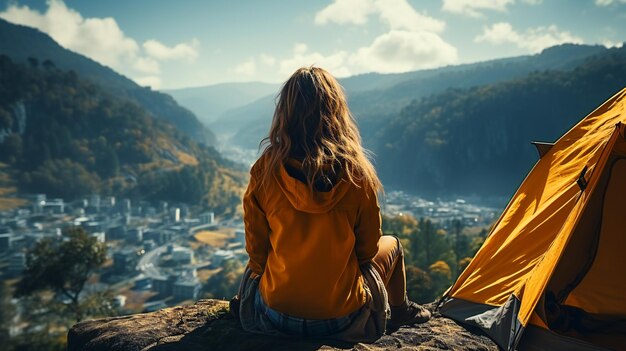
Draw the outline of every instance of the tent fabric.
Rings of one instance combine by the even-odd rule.
[[[530,143],[536,147],[536,148],[540,158],[542,157],[551,149],[554,144],[553,143],[541,142],[535,141]]]
[[[503,306],[492,306],[483,304],[473,303],[458,299],[450,298],[440,310],[441,313],[460,322],[480,328],[498,344],[503,349],[510,349],[517,341],[522,330],[521,325],[516,316],[519,310],[520,301],[512,295]]]
[[[500,309],[513,299],[520,301],[513,315],[505,317],[519,322],[520,332],[514,330],[507,336],[490,334],[503,349],[514,349],[527,326],[549,329],[555,304],[578,308],[587,313],[626,318],[626,299],[622,297],[626,287],[626,277],[616,278],[620,271],[614,267],[626,268],[626,214],[619,200],[626,199],[626,182],[618,180],[626,178],[626,161],[619,160],[619,154],[626,150],[625,128],[626,116],[626,88],[596,109],[566,133],[545,152],[516,192],[475,257],[446,294],[443,301],[442,314],[472,325],[472,316],[461,316],[458,312],[463,304],[490,306],[494,309]],[[482,327],[488,334],[490,329]]]
[[[563,336],[542,328],[531,325],[524,331],[524,336],[518,346],[518,350],[531,351],[561,350],[574,351],[606,351],[606,348],[600,347],[578,339],[566,336]]]
[[[610,315],[617,315],[626,316],[626,279],[615,279],[616,270],[626,269],[626,255],[623,250],[626,246],[626,215],[624,215],[624,206],[619,204],[625,199],[626,189],[626,159],[621,158],[614,163],[611,168],[609,182],[605,195],[602,214],[602,221],[598,248],[592,266],[580,283],[569,295],[564,304],[581,308],[590,313]]]

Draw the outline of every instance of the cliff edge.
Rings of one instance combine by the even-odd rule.
[[[219,300],[201,300],[193,305],[168,308],[149,313],[85,321],[77,324],[70,329],[68,336],[68,351],[98,350],[123,351],[140,351],[183,350],[195,351],[206,350],[382,350],[390,349],[417,350],[498,350],[497,346],[487,337],[479,333],[468,330],[451,320],[437,315],[425,324],[402,328],[381,338],[373,344],[347,344],[327,340],[276,338],[247,333],[242,330],[228,312],[228,302]]]

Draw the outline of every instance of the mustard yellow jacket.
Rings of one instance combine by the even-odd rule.
[[[248,265],[253,272],[262,275],[259,285],[259,291],[266,304],[273,309],[297,317],[311,319],[327,319],[344,316],[359,309],[367,301],[359,265],[372,259],[377,252],[381,229],[380,210],[375,193],[341,179],[327,192],[310,191],[308,185],[290,176],[283,164],[268,184],[260,184],[260,174],[264,160],[262,156],[251,169],[250,181],[243,200],[246,246],[249,257]],[[290,158],[287,163],[293,167],[301,167],[300,162]]]

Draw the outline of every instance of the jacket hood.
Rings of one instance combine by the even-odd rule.
[[[311,213],[325,213],[331,210],[347,193],[349,189],[349,183],[345,180],[340,178],[329,191],[320,192],[311,190],[308,185],[290,175],[287,170],[284,163],[275,175],[275,178],[281,190],[285,195],[293,206],[299,211]],[[294,168],[301,169],[302,165],[299,161],[290,158],[286,162]]]

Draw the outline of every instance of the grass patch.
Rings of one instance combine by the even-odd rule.
[[[178,159],[181,163],[186,165],[197,166],[199,163],[196,157],[187,153],[180,151],[175,151],[174,153]]]
[[[27,201],[23,199],[17,198],[0,198],[0,211],[5,211],[14,209],[22,207],[26,205]]]
[[[196,233],[194,237],[197,241],[214,247],[223,247],[229,239],[233,237],[233,234],[231,233],[218,232],[214,231],[203,230]]]

